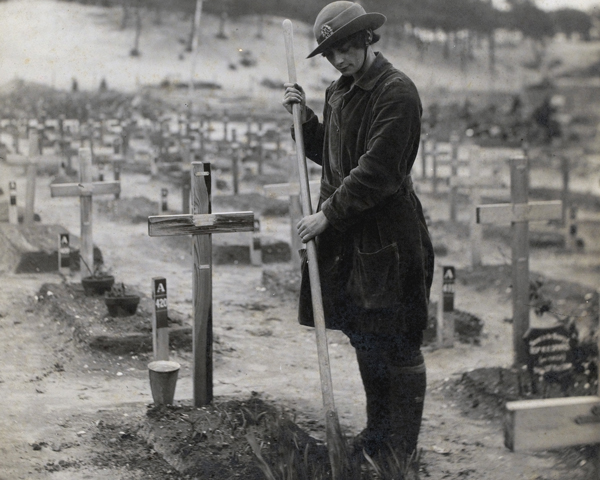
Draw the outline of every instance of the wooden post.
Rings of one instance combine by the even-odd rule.
[[[263,144],[264,136],[259,123],[259,130],[257,133],[257,173],[260,177],[263,173],[263,157],[264,153]]]
[[[247,119],[246,134],[246,141],[248,149],[252,148],[251,147],[252,141],[252,117],[248,115]]]
[[[223,130],[223,141],[226,142],[227,142],[229,138],[228,131],[228,119],[227,112],[225,111],[222,118]]]
[[[195,406],[208,405],[213,399],[212,345],[213,341],[212,324],[212,241],[211,233],[206,235],[194,235],[192,242],[193,261],[194,265],[192,286],[193,290],[193,307],[194,311],[193,332],[193,357],[194,361],[193,378],[193,397]],[[212,214],[211,191],[211,175],[210,164],[193,163],[192,168],[192,211],[193,215]]]
[[[232,171],[233,195],[239,195],[239,166],[241,150],[239,145],[236,140],[236,132],[235,128],[232,132],[232,141],[231,145],[232,159]]]
[[[30,225],[34,223],[34,207],[37,170],[37,162],[39,155],[39,150],[38,133],[36,129],[31,129],[29,133],[29,151],[28,155],[29,159],[27,170],[26,198],[24,218],[23,224]]]
[[[123,161],[124,160],[120,159],[115,158],[113,161],[113,169],[114,181],[116,182],[120,182],[120,177],[122,169]],[[120,197],[120,192],[116,192],[118,193],[115,193],[115,199],[119,199]]]
[[[576,250],[577,244],[577,208],[572,205],[567,214],[565,237],[565,250],[571,252]]]
[[[194,362],[193,381],[194,405],[197,407],[211,403],[213,396],[212,347],[212,247],[211,234],[244,231],[252,232],[254,228],[254,216],[252,212],[211,213],[211,185],[210,164],[193,161],[191,171],[192,195],[192,215],[174,215],[152,216],[148,218],[148,232],[150,236],[179,235],[192,235],[192,250],[194,263],[192,284],[193,294],[193,356]]]
[[[190,172],[186,171],[183,176],[182,193],[182,214],[190,214],[190,198],[191,189]]]
[[[166,188],[161,188],[160,198],[159,205],[159,210],[158,214],[160,215],[166,213],[168,210],[168,189]]]
[[[455,281],[456,275],[454,266],[443,266],[442,269],[440,292],[437,311],[437,343],[440,348],[450,348],[454,346],[454,338],[455,326],[454,317],[451,313],[454,311]]]
[[[260,219],[256,218],[254,221],[254,230],[251,236],[250,241],[250,261],[251,265],[256,266],[262,266],[262,250],[261,246],[260,225]]]
[[[551,220],[560,219],[562,208],[562,202],[558,201],[542,202],[528,202],[528,161],[523,155],[514,157],[509,160],[511,175],[511,204],[482,205],[477,207],[477,223],[511,223],[512,227],[512,294],[513,316],[513,340],[514,362],[517,366],[527,363],[527,350],[523,338],[529,327],[529,234],[528,225],[530,221]]]
[[[153,153],[150,158],[150,163],[151,177],[153,178],[157,177],[158,173],[158,169],[159,153],[153,149]]]
[[[60,274],[66,275],[70,274],[71,264],[70,237],[68,233],[59,233],[58,236],[58,270]]]
[[[51,185],[51,197],[65,197],[80,196],[80,256],[92,273],[94,269],[93,258],[92,213],[92,199],[93,195],[104,194],[115,194],[120,192],[120,182],[92,182],[92,163],[91,152],[89,148],[79,148],[79,183],[65,184],[57,184]],[[82,272],[86,268],[84,264],[81,268]],[[87,276],[82,273],[82,277]]]
[[[562,204],[561,225],[566,227],[567,221],[567,217],[570,205],[569,191],[570,171],[570,162],[568,157],[564,156],[561,159],[562,185]]]
[[[458,168],[459,160],[458,155],[460,136],[455,132],[453,132],[450,137],[451,147],[451,156],[450,160],[451,172],[450,174],[451,178],[457,177],[458,173]],[[457,212],[458,194],[456,186],[451,186],[449,196],[450,211],[449,214],[450,221],[454,223],[457,221]]]
[[[512,282],[513,288],[512,292],[513,312],[513,345],[515,349],[517,365],[527,362],[527,353],[523,338],[529,327],[529,234],[528,219],[512,221],[513,238],[512,255]],[[529,174],[528,163],[524,157],[510,159],[511,197],[513,205],[528,204],[528,178]]]
[[[167,282],[165,277],[154,277],[151,284],[154,306],[152,323],[153,343],[153,348],[154,360],[169,360],[169,337],[167,287]]]
[[[432,163],[432,189],[433,193],[437,193],[438,182],[437,173],[437,165],[438,157],[437,159],[438,154],[437,141],[434,139],[432,139],[431,155]]]
[[[92,196],[91,191],[80,191],[80,223],[81,227],[80,244],[80,256],[86,263],[90,270],[94,271],[93,253],[92,217],[93,213]],[[79,164],[80,170],[79,174],[80,184],[92,183],[92,155],[90,149],[80,149],[79,156]]]
[[[11,224],[18,225],[18,216],[17,193],[17,185],[15,181],[9,181],[9,187],[10,197],[8,210],[9,222]]]

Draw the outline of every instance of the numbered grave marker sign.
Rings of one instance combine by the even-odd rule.
[[[18,215],[16,183],[15,181],[11,181],[9,184],[10,199],[9,210],[9,224],[18,224]]]
[[[153,321],[153,351],[155,360],[169,360],[169,355],[168,308],[167,295],[167,282],[165,277],[154,277],[152,280],[152,288],[154,304]]]
[[[69,233],[59,233],[58,238],[58,269],[60,273],[65,274],[69,274],[71,265],[70,237]]]

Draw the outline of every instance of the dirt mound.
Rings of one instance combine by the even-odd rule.
[[[17,273],[35,273],[56,272],[58,268],[58,235],[62,233],[69,233],[65,228],[59,225],[44,225],[40,224],[24,225],[16,225],[0,223],[0,271],[5,271]],[[75,271],[79,270],[79,238],[70,234],[71,260],[71,269]],[[94,246],[94,263],[99,264],[103,263],[102,252]]]
[[[253,394],[249,399],[217,399],[210,405],[198,408],[187,405],[167,406],[155,406],[148,409],[145,423],[137,433],[155,448],[179,472],[187,478],[206,478],[219,479],[242,478],[246,480],[260,480],[264,478],[250,443],[255,441],[263,460],[273,468],[285,459],[300,466],[306,461],[314,470],[316,465],[327,464],[327,455],[324,445],[311,437],[293,422],[289,414]]]
[[[103,296],[87,296],[80,284],[64,284],[43,284],[38,293],[36,308],[40,310],[40,314],[46,315],[58,322],[64,323],[73,329],[73,337],[80,344],[99,351],[115,354],[143,353],[152,352],[152,300],[138,291],[134,293],[141,296],[140,305],[133,316],[114,318],[109,315]],[[169,336],[170,347],[191,351],[191,329],[182,315],[172,310],[169,314],[170,331]]]

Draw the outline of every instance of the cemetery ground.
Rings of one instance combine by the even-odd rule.
[[[213,211],[252,210],[261,217],[264,266],[249,265],[246,248],[250,234],[213,235],[214,404],[200,409],[192,407],[191,359],[192,261],[188,237],[148,237],[146,217],[157,213],[160,188],[169,188],[171,209],[181,204],[177,184],[164,175],[152,178],[145,172],[124,168],[120,200],[94,199],[94,241],[112,275],[143,296],[138,312],[132,317],[110,318],[100,297],[86,297],[76,278],[55,273],[14,273],[3,258],[0,295],[0,327],[3,339],[0,359],[2,479],[75,479],[90,478],[151,479],[210,478],[262,478],[247,436],[255,436],[268,463],[276,461],[281,430],[295,433],[301,453],[307,443],[311,463],[324,463],[324,428],[314,332],[297,324],[295,290],[298,278],[289,260],[289,222],[284,201],[265,200],[254,177],[248,173],[237,198],[226,191],[213,193]],[[463,223],[449,224],[445,192],[432,193],[425,182],[417,179],[440,263],[457,266],[457,337],[453,348],[437,349],[430,331],[425,352],[428,374],[428,389],[421,438],[421,478],[526,479],[592,479],[594,452],[592,446],[548,452],[510,452],[503,444],[501,413],[505,400],[533,397],[525,373],[512,371],[510,279],[510,245],[497,225],[484,233],[484,267],[469,269],[469,244]],[[568,253],[542,233],[532,233],[532,238],[547,238],[531,251],[532,278],[540,280],[536,306],[559,316],[581,317],[583,330],[598,313],[595,293],[599,269],[597,253]],[[167,277],[172,345],[170,356],[182,365],[173,407],[153,407],[146,366],[152,360],[150,278]],[[353,350],[343,335],[330,331],[328,337],[336,403],[343,431],[351,437],[365,426],[364,397]],[[79,230],[79,209],[76,200],[50,197],[51,175],[41,173],[36,182],[36,210],[44,225],[61,225],[77,236]],[[595,394],[594,372],[579,372],[568,395]],[[25,181],[24,168],[3,164],[1,177]],[[543,317],[532,317],[532,325],[556,321],[547,311]],[[536,396],[561,394],[555,385]],[[275,168],[271,181],[285,181],[287,174],[278,178]]]

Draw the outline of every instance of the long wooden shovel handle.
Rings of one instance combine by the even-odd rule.
[[[313,312],[316,331],[317,345],[323,402],[327,412],[335,411],[335,408],[328,350],[323,306],[315,240],[311,240],[306,243]],[[302,128],[300,104],[295,103],[292,107],[296,150],[299,174],[302,212],[304,216],[312,215],[312,210]],[[293,45],[293,26],[291,20],[285,19],[283,25],[289,82],[296,83],[296,72]]]

